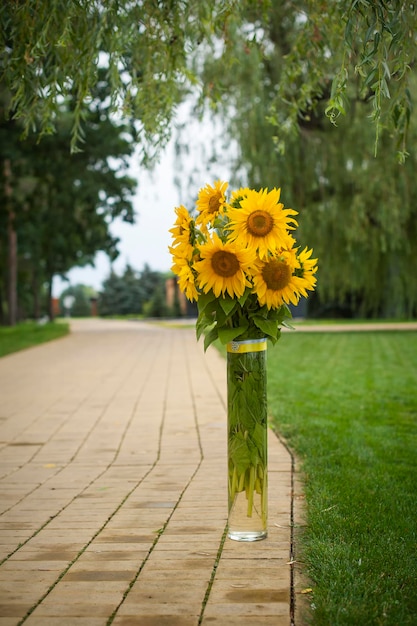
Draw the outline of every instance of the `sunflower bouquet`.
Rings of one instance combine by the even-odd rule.
[[[207,185],[199,191],[194,218],[183,205],[175,209],[177,217],[174,227],[170,231],[173,236],[173,245],[169,248],[173,258],[172,270],[178,277],[179,287],[190,301],[196,301],[199,313],[196,327],[197,339],[204,333],[204,349],[218,338],[224,345],[238,339],[266,337],[275,343],[279,337],[280,328],[291,315],[287,304],[296,305],[301,297],[314,289],[316,283],[317,259],[311,259],[312,250],[300,250],[292,233],[298,225],[295,219],[296,211],[284,207],[280,200],[280,189],[258,190],[243,188],[231,192],[229,200],[226,195],[228,182],[217,181],[212,185]]]
[[[227,346],[228,448],[229,538],[250,541],[267,537],[267,411],[266,388],[266,339],[274,343],[279,339],[281,327],[291,315],[287,305],[296,303],[314,289],[316,283],[317,259],[312,259],[312,250],[300,250],[292,233],[298,225],[295,219],[296,211],[284,207],[280,200],[280,190],[242,188],[227,194],[228,182],[217,181],[199,190],[194,216],[182,205],[175,209],[177,218],[172,230],[173,244],[170,249],[173,259],[172,271],[177,275],[179,287],[188,299],[197,302],[198,316],[196,327],[197,338],[204,334],[204,349],[217,339]]]

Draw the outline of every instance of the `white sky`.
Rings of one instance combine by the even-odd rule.
[[[139,167],[133,158],[129,174],[138,180],[137,190],[133,203],[136,216],[136,223],[131,225],[117,219],[110,227],[111,233],[121,239],[118,245],[119,255],[113,265],[114,272],[121,275],[128,263],[135,271],[141,271],[146,263],[153,270],[165,272],[169,270],[172,264],[168,248],[171,243],[171,235],[168,230],[173,226],[176,217],[174,209],[182,203],[191,209],[187,204],[191,198],[196,199],[199,188],[218,179],[229,180],[229,170],[228,166],[234,146],[222,145],[223,132],[217,121],[204,119],[203,123],[190,119],[189,110],[185,106],[180,112],[178,123],[185,125],[181,135],[182,141],[186,142],[187,156],[181,176],[187,198],[181,198],[173,178],[179,175],[174,166],[175,152],[175,135],[161,156],[159,163],[151,172]],[[93,287],[97,291],[101,290],[102,282],[110,275],[110,262],[106,254],[101,252],[96,255],[94,267],[75,268],[67,273],[68,283],[55,276],[53,286],[53,296],[58,297],[68,286],[80,284]],[[216,158],[212,159],[211,144],[213,137],[217,137],[218,148]],[[191,174],[193,189],[188,193],[186,185]]]

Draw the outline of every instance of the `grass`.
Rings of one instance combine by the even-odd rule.
[[[69,333],[69,323],[49,323],[41,324],[34,322],[25,322],[11,327],[0,327],[0,357],[49,341],[62,337]]]
[[[269,407],[277,430],[282,433],[302,463],[307,509],[307,526],[301,538],[298,557],[304,561],[305,572],[311,579],[313,589],[310,620],[313,625],[415,625],[417,612],[416,556],[417,540],[417,332],[382,332],[327,334],[301,334],[287,333],[268,354],[268,387]]]
[[[282,434],[301,463],[306,501],[306,526],[297,533],[296,557],[313,590],[309,597],[309,610],[303,621],[314,626],[404,626],[417,624],[417,332],[379,332],[354,333],[286,333],[274,348],[268,348],[268,395],[269,409],[275,429]]]
[[[323,326],[342,325],[361,325],[365,324],[372,325],[385,325],[391,323],[412,324],[416,321],[414,320],[406,318],[402,319],[396,318],[388,319],[390,318],[372,319],[373,320],[362,318],[334,318],[330,319],[324,318],[314,319],[316,318],[299,319],[295,318],[289,321],[294,327],[301,326],[309,326],[313,325],[315,326],[319,325]]]

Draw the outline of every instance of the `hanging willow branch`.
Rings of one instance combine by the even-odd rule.
[[[31,129],[44,134],[54,132],[54,121],[61,102],[70,94],[76,97],[72,143],[73,150],[83,142],[83,116],[91,98],[91,92],[98,79],[97,71],[100,66],[106,68],[113,106],[118,115],[135,117],[144,136],[161,145],[166,141],[173,112],[184,92],[184,86],[195,83],[197,79],[189,70],[188,57],[201,42],[224,33],[229,14],[238,12],[238,3],[232,0],[217,0],[213,2],[202,2],[198,0],[168,1],[140,0],[136,2],[120,0],[10,0],[1,4],[0,11],[1,48],[0,53],[0,81],[11,93],[11,114],[23,124],[25,136]]]

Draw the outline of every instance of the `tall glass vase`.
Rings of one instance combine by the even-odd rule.
[[[227,416],[228,438],[228,536],[232,539],[240,541],[254,541],[266,538],[267,530],[268,487],[267,478],[267,419],[266,356],[267,340],[263,338],[229,342],[227,346],[227,389],[228,407]]]

